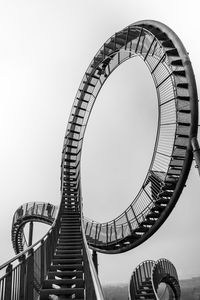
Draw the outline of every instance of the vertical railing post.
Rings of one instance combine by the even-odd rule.
[[[111,242],[112,234],[112,225],[111,223],[109,230],[109,242]]]
[[[32,244],[33,238],[33,221],[31,221],[29,225],[29,235],[28,246],[29,248]]]
[[[45,242],[46,246],[45,244],[46,248],[45,246],[45,254],[46,262],[45,260],[46,267],[47,269],[49,264],[50,258],[50,254],[48,250],[49,250],[49,245],[50,247],[49,242],[50,238],[49,240],[49,233],[48,236]]]
[[[108,223],[106,223],[106,242],[108,245]]]
[[[115,238],[117,241],[117,235],[116,224],[115,220],[113,221],[114,225]]]
[[[124,237],[124,227],[122,223],[121,225],[122,237],[123,239]]]
[[[98,224],[97,222],[95,229],[95,241],[96,243],[98,229]]]
[[[13,300],[11,299],[12,285],[12,266],[13,265],[9,264],[6,269],[6,272],[7,276],[6,274],[5,289],[5,300]]]
[[[26,216],[28,209],[28,204],[27,202],[25,209],[24,208],[25,214]]]
[[[43,205],[41,215],[43,216],[44,215],[45,205],[44,203]]]
[[[25,265],[25,256],[23,255],[24,256],[20,257],[21,264],[20,267],[20,283],[19,287],[20,285],[19,296],[19,300],[24,300],[25,298],[24,299],[25,285],[25,270],[26,272]]]
[[[99,241],[100,237],[101,229],[102,225],[100,223],[99,230],[97,238]]]
[[[28,258],[27,259],[26,277],[26,288],[25,295],[26,295],[25,299],[29,300],[33,300],[33,293],[34,275],[34,264],[33,249],[30,249]]]
[[[45,258],[44,251],[45,249],[44,244],[44,240],[42,240],[41,243],[41,250],[40,248],[41,252],[41,262],[40,269],[40,273],[41,285],[44,279],[45,273],[45,268],[44,270],[45,264],[45,260],[44,262]]]

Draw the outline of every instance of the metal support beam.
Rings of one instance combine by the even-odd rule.
[[[29,227],[29,234],[28,247],[32,245],[33,237],[33,221],[31,221]]]
[[[7,300],[11,300],[12,290],[12,266],[13,265],[9,264],[6,269],[6,273],[9,275],[6,276],[5,285],[5,295],[4,299]]]
[[[93,250],[92,255],[93,262],[97,273],[98,275],[98,259],[97,252]]]
[[[193,137],[191,141],[192,144],[194,157],[196,162],[196,166],[198,170],[200,176],[200,149],[198,141],[196,137]]]

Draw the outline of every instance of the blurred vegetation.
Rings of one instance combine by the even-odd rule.
[[[189,279],[180,281],[181,289],[181,300],[200,300],[200,277],[197,277]],[[106,298],[106,300],[128,300],[128,285],[124,284],[121,284],[117,285],[108,285],[103,287]]]

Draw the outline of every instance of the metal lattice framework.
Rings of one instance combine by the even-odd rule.
[[[104,43],[91,62],[84,76],[77,93],[70,116],[64,142],[62,164],[62,193],[64,198],[80,188],[80,163],[83,140],[86,127],[95,101],[104,83],[115,69],[126,60],[139,56],[148,67],[155,84],[157,94],[159,115],[158,120],[157,136],[151,162],[142,186],[138,193],[129,206],[121,215],[106,223],[101,223],[85,219],[86,236],[90,247],[100,252],[111,253],[124,252],[139,245],[152,235],[164,222],[177,202],[186,181],[192,160],[191,138],[197,134],[198,115],[197,94],[193,71],[187,52],[176,34],[165,25],[155,21],[141,21],[131,25],[113,35]]]
[[[143,262],[136,267],[131,277],[129,285],[129,300],[140,299],[153,299],[158,300],[167,299],[158,295],[158,291],[160,283],[164,283],[168,286],[169,299],[173,299],[180,300],[181,292],[177,272],[173,264],[169,260],[165,259],[160,259],[156,261],[156,262],[152,260],[148,260]]]
[[[93,59],[84,75],[73,104],[65,136],[62,153],[61,174],[61,202],[55,221],[49,231],[42,239],[1,266],[0,270],[5,270],[5,274],[0,280],[0,296],[2,300],[40,299],[45,300],[52,296],[64,299],[90,299],[103,300],[104,296],[88,250],[88,246],[94,250],[105,253],[118,253],[130,250],[147,240],[162,225],[173,209],[184,187],[191,165],[193,157],[191,141],[196,139],[198,124],[198,115],[197,94],[195,80],[188,54],[176,34],[164,24],[154,21],[147,20],[134,23],[113,35],[102,46]],[[83,218],[82,204],[81,175],[80,169],[82,148],[85,131],[96,99],[104,83],[115,69],[126,60],[136,57],[140,57],[148,67],[154,82],[158,101],[158,121],[157,134],[151,162],[142,186],[138,193],[129,206],[121,215],[106,223],[100,223]],[[23,246],[23,226],[29,221],[38,220],[47,222],[53,216],[43,214],[47,206],[41,205],[40,210],[35,211],[37,205],[32,204],[30,214],[15,215],[12,230],[12,239],[15,250],[20,251]],[[155,275],[155,288],[158,283]]]
[[[50,225],[52,225],[55,219],[57,211],[57,207],[49,203],[29,202],[20,206],[16,211],[13,217],[12,226],[11,236],[12,242],[13,247],[16,254],[20,253],[20,252],[25,250],[24,246],[28,247],[24,232],[24,228],[27,223],[34,222],[38,222]]]

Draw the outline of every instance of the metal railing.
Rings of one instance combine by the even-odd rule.
[[[41,216],[49,218],[55,219],[58,207],[49,203],[41,202],[27,202],[29,203],[25,203],[18,208],[14,214],[12,224],[14,224],[19,220],[22,218],[30,216]]]
[[[138,193],[129,206],[121,215],[106,223],[93,222],[87,221],[86,226],[86,235],[91,247],[100,250],[109,250],[107,245],[113,246],[113,251],[119,252],[126,250],[125,242],[118,243],[119,240],[127,239],[140,225],[151,211],[152,207],[156,205],[155,201],[162,192],[162,187],[167,187],[169,181],[174,184],[167,204],[164,208],[165,212],[152,226],[155,232],[163,223],[173,208],[185,184],[191,163],[190,139],[192,135],[196,136],[198,113],[196,89],[194,76],[188,55],[180,40],[167,26],[155,21],[146,21],[133,24],[116,33],[107,40],[99,50],[92,60],[84,75],[75,98],[70,115],[63,146],[61,168],[61,191],[66,190],[66,182],[72,180],[76,187],[80,177],[80,164],[83,140],[88,121],[97,97],[104,83],[116,68],[127,60],[135,56],[140,57],[148,67],[154,82],[158,100],[158,126],[152,159],[143,184]],[[66,171],[69,163],[73,170],[73,175]],[[148,238],[152,232],[148,234],[140,233]],[[130,239],[134,247],[134,239]],[[155,177],[150,182],[153,173]],[[168,45],[170,39],[170,47]],[[131,247],[127,246],[127,250]]]
[[[0,279],[0,300],[23,300],[27,299],[31,300],[35,300],[39,299],[40,292],[43,282],[46,277],[49,266],[50,266],[59,235],[60,222],[60,218],[58,217],[46,235],[41,239],[30,247],[28,247],[25,251],[21,252],[9,261],[0,266],[0,274],[3,274]],[[91,256],[87,243],[84,230],[83,220],[82,223],[83,249],[84,257],[85,289],[85,299],[103,300],[105,299]],[[33,214],[38,213],[37,203],[23,205],[24,216]],[[18,209],[13,219],[17,222],[22,217],[21,213],[19,217],[19,211]],[[44,207],[46,208],[48,204],[43,204],[39,203],[40,210],[44,213]],[[50,217],[50,215],[46,214],[46,217]]]
[[[173,264],[169,260],[165,259],[160,259],[156,261],[151,260],[147,260],[138,265],[133,272],[130,280],[129,287],[129,299],[132,300],[137,299],[138,295],[143,294],[145,298],[145,296],[152,294],[156,300],[162,299],[158,296],[158,291],[160,283],[164,283],[171,288],[170,291],[173,295],[174,299],[179,300],[181,294],[179,282],[177,272]]]
[[[36,300],[39,296],[39,292],[51,261],[56,244],[58,236],[59,228],[59,221],[57,220],[53,225],[45,236],[33,245],[17,255],[13,258],[7,262],[0,266],[0,272],[5,274],[0,278],[0,300],[19,300],[23,299]]]
[[[160,260],[156,261],[152,269],[151,278],[153,290],[156,296],[156,299],[159,300],[159,298],[157,292],[160,283],[163,282],[170,286],[172,290],[176,300],[180,299],[181,293],[178,276],[177,272],[174,266],[169,260],[165,259],[158,259]]]
[[[58,207],[49,203],[39,202],[29,202],[22,205],[18,208],[14,214],[12,224],[11,236],[12,240],[13,247],[15,251],[16,254],[24,250],[24,246],[26,242],[25,236],[24,233],[24,226],[29,222],[33,221],[37,221],[51,225],[52,225],[57,215],[58,211]]]
[[[146,260],[137,266],[132,274],[129,285],[129,299],[132,300],[133,300],[137,298],[138,291],[139,292],[141,287],[146,281],[151,279],[151,276],[152,268],[155,262],[152,260]]]
[[[84,260],[86,264],[86,289],[86,299],[100,300],[104,300],[105,298],[97,273],[96,269],[95,268],[87,242],[85,234],[84,222],[83,221],[83,215],[82,218],[82,230],[83,240],[84,256]]]

